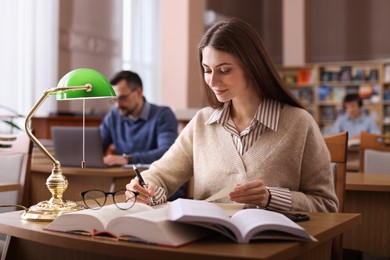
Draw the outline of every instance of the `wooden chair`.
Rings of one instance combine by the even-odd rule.
[[[372,134],[367,132],[361,132],[361,138],[359,152],[359,171],[367,173],[390,173],[390,136]]]
[[[27,206],[28,196],[27,198],[30,185],[30,172],[32,149],[32,143],[27,134],[23,132],[19,134],[0,134],[0,163],[1,167],[0,172],[0,182],[7,183],[18,184],[20,185],[12,185],[13,187],[2,193],[0,197],[0,204],[15,205],[22,205]],[[0,234],[0,256],[5,259],[10,237]],[[3,208],[0,208],[0,212],[4,212],[17,209],[17,207],[7,207]]]
[[[335,190],[339,203],[338,212],[344,212],[344,206],[345,188],[346,178],[347,156],[348,136],[348,132],[341,133],[327,136],[323,137],[330,153],[331,162],[335,164],[334,171]],[[342,259],[343,254],[342,235],[341,235],[333,239],[332,244],[332,259]]]
[[[27,134],[23,132],[18,134],[0,134],[0,163],[1,167],[0,174],[0,182],[9,183],[18,183],[20,184],[13,194],[2,194],[1,197],[0,204],[15,204],[27,206],[27,200],[29,184],[32,148],[32,143]]]

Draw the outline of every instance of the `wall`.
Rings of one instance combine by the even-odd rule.
[[[109,78],[122,67],[121,56],[122,10],[122,0],[84,0],[82,1],[70,0],[60,1],[60,44],[59,67],[59,78],[74,69],[84,67],[95,69],[108,78]],[[102,99],[98,100],[86,100],[86,112],[89,114],[103,114],[108,110],[111,105],[108,99]],[[58,111],[76,112],[80,113],[82,110],[82,101],[62,101],[58,103]]]
[[[282,39],[282,0],[274,0],[270,1],[266,0],[247,0],[243,1],[237,0],[207,0],[206,9],[211,10],[222,16],[229,16],[242,18],[256,28],[262,39],[267,50],[275,63],[280,64],[283,62]]]
[[[160,66],[161,70],[161,103],[170,106],[174,109],[181,109],[195,107],[200,107],[204,105],[204,99],[201,89],[199,69],[199,64],[196,47],[204,31],[203,21],[204,5],[204,0],[199,0],[195,1],[191,0],[165,0],[160,2],[161,12],[161,62]]]
[[[283,54],[286,50],[283,45],[292,45],[286,41],[295,41],[294,36],[286,34],[283,30],[287,30],[298,37],[304,36],[304,51],[294,49],[286,51],[291,53],[302,52],[302,57],[297,58],[306,62],[369,60],[390,58],[390,36],[386,25],[390,23],[390,0],[331,0],[321,1],[299,0],[301,10],[294,11],[294,6],[290,3],[298,0],[275,0],[271,1],[263,0],[207,0],[207,8],[214,10],[223,15],[242,17],[256,27],[262,37],[266,47],[275,63],[283,64],[285,59]],[[299,23],[303,22],[303,28],[297,28],[292,19],[295,15]],[[290,5],[284,12],[288,15],[282,14],[283,5]],[[291,29],[284,28],[283,24],[295,28]]]
[[[280,64],[286,63],[285,53],[300,54],[292,58],[300,63],[309,62],[353,60],[364,60],[382,58],[390,58],[390,34],[388,34],[386,25],[390,23],[388,12],[390,8],[390,0],[338,0],[316,1],[296,0],[300,5],[297,11],[290,8],[282,10],[288,0],[179,0],[160,0],[161,10],[161,65],[161,99],[158,103],[180,109],[201,107],[206,104],[201,88],[196,47],[200,38],[204,31],[203,10],[211,9],[222,15],[241,17],[252,23],[259,32],[274,62]],[[79,67],[91,67],[101,71],[107,78],[121,67],[120,53],[121,29],[121,0],[108,1],[104,0],[61,1],[59,76],[61,76],[72,69]],[[66,101],[59,104],[59,110],[81,111],[81,104]],[[302,37],[303,45],[298,52],[293,46],[294,32],[298,38]],[[92,112],[98,113],[107,109],[108,105],[99,103]],[[294,23],[294,14],[301,24],[288,27],[289,32],[284,31],[285,24]],[[95,12],[89,12],[92,4]],[[289,17],[290,21],[284,21]]]
[[[326,1],[306,1],[306,58],[308,62],[337,61],[368,60],[390,58],[390,35],[387,27],[390,22],[389,9],[390,11],[390,1],[386,0],[361,0],[357,1],[353,0],[328,0]]]

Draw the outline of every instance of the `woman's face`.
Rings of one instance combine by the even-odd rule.
[[[204,71],[204,79],[216,96],[219,102],[225,102],[245,96],[247,94],[253,95],[253,90],[248,83],[241,65],[239,61],[232,55],[228,53],[216,50],[215,48],[208,46],[203,49],[202,54],[203,57],[202,64]]]

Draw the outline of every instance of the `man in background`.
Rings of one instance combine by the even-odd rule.
[[[332,129],[329,134],[334,134],[346,131],[348,131],[349,135],[349,140],[360,140],[360,135],[362,131],[367,132],[375,134],[380,134],[380,131],[372,117],[366,114],[362,110],[363,102],[358,94],[347,94],[344,98],[343,102],[343,106],[345,113],[341,115],[339,115]]]
[[[106,154],[103,160],[105,164],[109,166],[130,164],[150,164],[161,157],[169,148],[174,142],[178,135],[178,122],[173,112],[169,107],[159,106],[147,102],[143,94],[143,90],[142,81],[138,74],[131,71],[119,71],[110,81],[116,94],[116,106],[111,109],[104,119],[100,127],[100,131],[104,150]],[[178,192],[185,192],[179,190]],[[185,194],[178,194],[180,196]]]

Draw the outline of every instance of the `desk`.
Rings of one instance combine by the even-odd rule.
[[[346,248],[364,251],[376,255],[390,257],[390,174],[358,173],[347,173],[346,183],[345,212],[357,212],[362,214],[362,220],[361,224],[344,234],[344,247]]]
[[[69,184],[67,189],[64,194],[64,198],[68,200],[77,201],[81,200],[80,192],[90,189],[100,189],[106,191],[124,188],[125,186],[135,175],[132,170],[119,167],[111,168],[88,168],[66,167],[62,167],[63,173],[68,180]],[[41,164],[32,163],[31,168],[31,182],[29,198],[29,206],[36,204],[41,201],[51,199],[51,194],[46,185],[46,180],[51,173],[52,167],[49,163]]]
[[[173,248],[136,243],[106,240],[74,235],[45,231],[41,229],[47,224],[40,222],[27,222],[19,219],[20,212],[0,213],[0,232],[12,236],[8,250],[7,259],[26,259],[33,254],[35,259],[81,259],[85,260],[112,259],[123,259],[131,255],[134,259],[184,259],[188,260],[195,259],[280,259],[290,259],[294,258],[305,259],[330,259],[330,253],[331,239],[356,225],[360,222],[360,214],[344,214],[308,213],[312,220],[300,223],[308,232],[317,238],[319,242],[302,242],[258,241],[247,244],[237,244],[218,236],[205,239],[177,248]]]
[[[82,116],[75,115],[73,116],[69,115],[53,116],[55,115],[47,117],[33,117],[31,121],[31,128],[35,131],[34,135],[39,139],[51,139],[51,126],[82,126]],[[180,132],[185,126],[192,118],[200,108],[190,108],[186,109],[178,109],[174,110],[175,115],[178,121],[178,131]],[[85,121],[86,126],[96,127],[100,125],[103,119],[103,116],[86,116]]]
[[[20,184],[18,183],[1,183],[0,181],[0,192],[13,191],[18,191],[20,188]]]
[[[51,139],[51,126],[82,126],[82,116],[68,116],[62,115],[60,116],[38,117],[33,117],[31,121],[31,128],[35,131],[34,135],[39,139]],[[86,126],[96,127],[100,125],[102,121],[103,117],[95,116],[86,116],[85,121]]]
[[[119,167],[101,168],[90,168],[68,167],[61,166],[64,175],[68,180],[69,184],[67,189],[64,194],[64,198],[68,200],[77,201],[81,200],[80,192],[90,189],[100,189],[105,191],[121,189],[136,175],[132,170]],[[34,147],[31,166],[31,185],[29,191],[29,197],[28,205],[24,206],[30,206],[51,198],[51,194],[46,185],[46,181],[52,171],[51,161],[36,148]],[[52,147],[46,148],[54,155]]]

